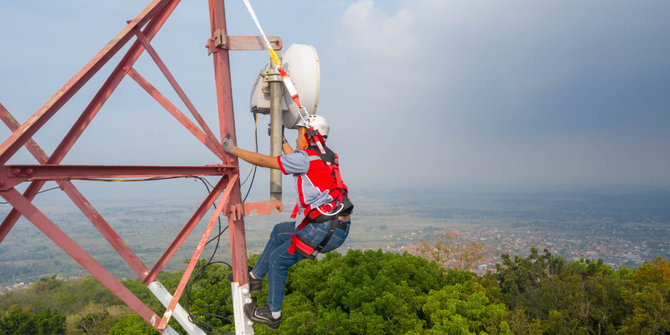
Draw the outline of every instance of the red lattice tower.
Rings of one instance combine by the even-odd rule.
[[[253,329],[242,314],[243,297],[248,296],[248,278],[244,224],[243,215],[251,213],[259,215],[279,213],[282,209],[281,200],[275,200],[242,204],[239,177],[238,158],[223,151],[220,139],[229,135],[236,140],[233,109],[229,57],[229,50],[266,50],[259,36],[227,36],[224,0],[209,0],[210,21],[212,37],[208,40],[207,47],[214,61],[214,65],[220,134],[217,138],[205,122],[163,62],[150,43],[179,3],[179,0],[154,0],[101,50],[22,125],[0,104],[0,117],[13,133],[0,145],[0,194],[13,208],[0,226],[0,244],[21,216],[26,218],[159,332],[176,333],[166,324],[173,315],[189,333],[204,333],[194,325],[184,324],[177,315],[180,309],[178,302],[217,220],[221,214],[228,216],[233,279],[243,289],[233,293],[236,333],[241,334],[253,333]],[[206,147],[221,160],[221,164],[198,166],[61,165],[61,162],[125,76],[132,78],[157,101]],[[149,268],[144,264],[72,183],[70,179],[120,178],[184,177],[219,176],[219,180],[153,267]],[[117,279],[55,224],[31,202],[47,181],[55,181],[136,274],[166,306],[165,314],[161,318],[130,291]],[[47,155],[31,137],[71,98],[120,50],[132,40],[130,47],[51,155]],[[155,278],[215,202],[216,207],[181,280],[175,292],[169,294]],[[193,123],[150,83],[132,67],[145,50],[174,89],[197,123]],[[40,163],[32,165],[6,165],[23,145]],[[273,48],[279,51],[282,43],[278,37],[270,37]],[[14,187],[24,182],[30,183],[22,194]]]

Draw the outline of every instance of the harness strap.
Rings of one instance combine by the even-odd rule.
[[[297,234],[294,234],[291,239],[291,245],[288,249],[289,255],[295,255],[296,248],[304,257],[314,260],[318,252],[314,248],[309,242],[303,241],[299,238]]]
[[[327,159],[324,152],[316,152],[321,160],[326,164],[330,171],[332,176],[335,181],[338,188],[347,192],[348,190],[347,186],[343,182],[340,174],[339,167],[339,158],[337,154],[333,152],[333,160],[332,162]]]
[[[326,152],[324,148],[325,146],[325,142],[321,134],[317,130],[310,126],[309,129],[310,135],[313,135],[311,136],[317,140],[314,141],[318,148],[320,154],[326,154]]]
[[[339,159],[336,153],[334,153],[335,161],[334,159],[333,167],[331,172],[335,178],[337,185],[337,187],[346,191],[348,191],[347,187],[344,183],[341,177],[339,167]]]
[[[332,201],[317,207],[310,205],[304,207],[304,219],[298,225],[298,230],[303,229],[309,222],[325,222],[342,213],[351,213],[353,206],[348,197],[348,189],[342,180],[339,169],[339,158],[337,154],[328,149],[328,153],[332,153],[332,157],[328,156],[326,152],[322,153],[312,147],[304,149],[308,154],[308,160],[310,163],[317,160],[321,160],[328,168],[332,178],[335,183],[334,187],[329,189]],[[301,205],[297,203],[290,218],[296,218]],[[317,220],[320,216],[322,220]],[[300,193],[300,184],[298,186]]]
[[[290,218],[296,218],[298,213],[299,213],[300,208],[298,203],[297,202],[291,214]]]
[[[320,244],[316,246],[315,250],[316,252],[320,252],[330,240],[335,230],[339,228],[338,225],[340,226],[344,226],[346,228],[340,228],[342,229],[346,229],[347,227],[339,222],[339,220],[334,220],[330,221],[330,228],[328,232]]]
[[[302,237],[297,234],[294,234],[291,239],[292,243],[288,250],[289,254],[294,255],[296,248],[304,257],[311,259],[315,259],[319,252],[327,245],[336,229],[345,230],[349,228],[349,224],[344,224],[337,220],[330,220],[330,228],[323,240],[316,246],[312,245],[310,242],[302,240]]]
[[[301,230],[308,224],[311,223],[321,223],[329,221],[335,216],[339,215],[345,208],[344,203],[343,203],[336,199],[336,200],[318,207],[311,208],[305,215],[303,219],[296,229]],[[294,210],[295,216],[291,216],[291,218],[297,218],[297,210]],[[341,199],[341,195],[337,197]],[[298,205],[295,206],[298,208]]]

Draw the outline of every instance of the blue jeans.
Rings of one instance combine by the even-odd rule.
[[[261,279],[268,273],[268,297],[267,302],[270,310],[276,312],[281,310],[286,282],[287,272],[289,267],[306,258],[297,249],[292,256],[288,251],[291,244],[291,239],[293,235],[297,233],[305,241],[309,242],[313,245],[319,245],[323,240],[330,229],[330,225],[328,222],[322,223],[312,223],[308,225],[300,231],[296,230],[293,222],[284,222],[275,225],[268,241],[259,259],[252,270],[254,277]],[[344,230],[340,229],[336,229],[328,242],[321,251],[321,253],[332,251],[338,247],[344,242],[348,235],[349,229]],[[347,225],[350,223],[341,221],[340,222]]]

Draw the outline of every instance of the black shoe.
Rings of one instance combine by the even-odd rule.
[[[252,322],[265,325],[272,329],[276,329],[279,327],[281,320],[281,316],[276,319],[272,317],[272,312],[270,311],[268,306],[257,307],[250,303],[244,305],[244,310],[245,314]]]
[[[262,279],[256,279],[250,276],[250,275],[248,276],[249,280],[249,286],[250,292],[261,292],[262,288]],[[233,281],[233,274],[232,272],[228,274],[228,281],[232,283]],[[248,270],[251,271],[251,269]]]

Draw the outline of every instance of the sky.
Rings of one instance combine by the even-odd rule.
[[[328,119],[332,128],[328,144],[339,154],[343,177],[352,190],[495,189],[500,190],[641,187],[670,188],[670,19],[670,2],[664,0],[552,1],[522,0],[503,1],[401,0],[296,0],[292,1],[251,1],[266,34],[280,36],[286,47],[294,43],[314,45],[318,53],[321,73],[318,113]],[[137,14],[149,3],[135,0],[99,1],[0,1],[0,102],[21,122],[25,121]],[[125,79],[63,162],[67,164],[118,164],[193,165],[216,164],[218,160],[129,78]],[[207,1],[182,1],[152,44],[214,132],[218,134],[212,60],[204,47],[210,33]],[[231,51],[231,65],[238,146],[253,149],[254,120],[249,110],[249,96],[254,75],[265,67],[269,55],[263,51]],[[50,154],[124,52],[126,47],[34,136],[38,143]],[[241,0],[226,2],[229,35],[258,35],[255,27]],[[134,67],[183,111],[187,112],[146,53]],[[260,152],[268,153],[267,115],[258,120]],[[258,171],[254,192],[267,193],[267,171]],[[10,163],[35,163],[24,149]],[[249,172],[249,165],[241,165],[242,179]],[[6,139],[11,133],[3,127],[0,136]],[[295,139],[295,131],[287,131],[287,138]]]

